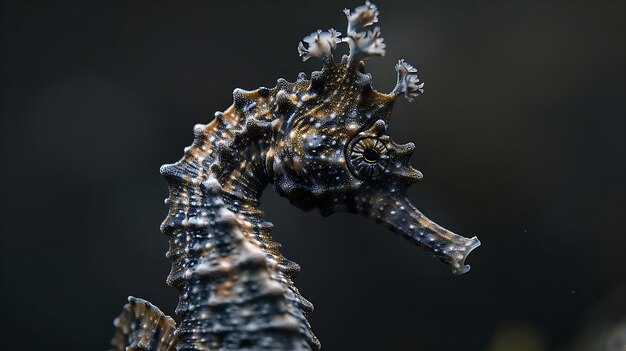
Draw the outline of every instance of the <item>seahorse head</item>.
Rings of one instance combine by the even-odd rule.
[[[344,10],[348,19],[347,34],[344,38],[334,28],[327,31],[319,30],[305,37],[297,48],[304,60],[313,57],[320,58],[324,65],[322,70],[311,75],[311,80],[306,80],[302,74],[295,84],[279,83],[274,101],[275,113],[279,116],[265,166],[276,190],[293,204],[306,210],[318,207],[324,216],[340,211],[355,213],[372,218],[427,249],[452,267],[454,273],[463,273],[470,269],[463,264],[467,254],[480,244],[476,238],[468,239],[457,235],[430,221],[417,210],[406,197],[407,188],[422,178],[422,173],[410,166],[409,161],[414,149],[414,143],[400,144],[393,141],[388,132],[388,126],[394,101],[401,95],[411,101],[422,93],[424,84],[418,78],[416,69],[402,59],[395,66],[397,73],[397,84],[391,93],[381,93],[371,87],[371,75],[365,73],[363,60],[385,54],[385,45],[379,27],[364,31],[379,20],[376,5],[367,2],[353,11]],[[350,52],[336,63],[331,53],[341,42],[349,44]]]

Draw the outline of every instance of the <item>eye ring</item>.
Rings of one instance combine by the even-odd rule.
[[[366,137],[357,140],[352,143],[349,146],[347,153],[351,170],[357,177],[365,180],[378,178],[383,175],[383,173],[389,162],[389,157],[387,148],[381,140],[371,137]]]

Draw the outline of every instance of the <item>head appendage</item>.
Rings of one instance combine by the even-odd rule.
[[[361,30],[378,22],[378,11],[375,5],[367,1],[366,4],[358,7],[353,12],[348,9],[344,9],[348,22],[346,37],[340,38],[341,33],[333,29],[326,32],[319,30],[305,37],[298,47],[298,51],[304,60],[314,57],[320,58],[325,64],[332,62],[332,51],[336,48],[337,44],[343,42],[348,43],[350,49],[349,62],[355,63],[372,56],[384,56],[386,47],[381,36],[380,28],[376,27],[372,30],[361,32]]]
[[[371,30],[366,30],[378,21],[379,12],[375,4],[368,1],[363,5],[358,7],[352,11],[348,9],[343,9],[348,21],[346,36],[342,38],[341,33],[332,28],[327,31],[318,30],[308,35],[298,44],[298,52],[304,61],[312,57],[320,59],[325,66],[334,64],[332,53],[339,43],[348,43],[350,50],[348,58],[348,67],[362,68],[362,61],[371,57],[382,56],[386,54],[384,39],[381,35],[380,27],[375,27]],[[417,76],[417,69],[408,63],[404,59],[400,59],[395,67],[398,75],[397,83],[391,93],[393,95],[402,95],[409,101],[422,94],[424,85]]]
[[[414,98],[422,94],[423,92],[424,83],[420,81],[417,75],[417,70],[415,67],[404,61],[404,59],[400,59],[396,65],[395,68],[397,72],[397,83],[392,93],[396,95],[403,95],[408,101],[412,102]]]

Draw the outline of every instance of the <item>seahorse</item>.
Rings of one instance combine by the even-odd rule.
[[[298,52],[304,61],[313,57],[321,60],[323,67],[308,78],[301,72],[294,83],[280,78],[274,88],[262,87],[254,91],[234,90],[232,105],[207,124],[194,126],[195,139],[178,162],[162,166],[161,171],[169,187],[169,212],[160,229],[169,239],[169,249],[166,255],[174,263],[166,282],[180,291],[176,312],[180,319],[179,325],[149,302],[132,297],[115,323],[117,330],[112,342],[114,350],[320,350],[320,343],[313,333],[307,319],[314,307],[299,292],[292,281],[300,266],[280,255],[280,245],[269,235],[272,224],[264,220],[259,205],[261,192],[270,182],[278,193],[303,210],[318,208],[324,217],[336,212],[347,212],[369,217],[428,251],[451,267],[452,273],[463,274],[471,268],[464,263],[467,255],[480,244],[479,239],[459,236],[425,217],[406,197],[407,188],[422,178],[422,173],[408,165],[414,143],[400,144],[392,141],[387,131],[392,108],[397,97],[402,96],[411,101],[422,93],[424,84],[418,77],[416,68],[401,59],[396,65],[397,84],[389,94],[372,89],[370,74],[365,73],[363,60],[385,54],[385,45],[379,27],[369,28],[378,21],[379,12],[374,4],[368,2],[352,11],[344,10],[348,23],[346,36],[333,29],[313,32],[299,43]],[[337,63],[332,54],[340,43],[347,43],[350,51]]]

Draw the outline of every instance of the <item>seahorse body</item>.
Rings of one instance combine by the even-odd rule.
[[[217,112],[211,124],[194,126],[195,139],[178,162],[160,168],[169,186],[169,212],[161,228],[171,244],[167,254],[174,264],[166,282],[180,291],[177,313],[181,321],[179,326],[155,307],[143,300],[132,298],[116,322],[117,330],[113,342],[113,350],[274,350],[319,350],[321,345],[311,331],[307,318],[313,307],[299,292],[291,280],[300,267],[283,257],[278,250],[280,246],[270,236],[271,223],[264,221],[258,207],[260,194],[268,183],[273,183],[275,190],[301,209],[319,208],[323,215],[345,211],[370,217],[428,250],[450,266],[454,273],[466,273],[465,257],[480,243],[476,238],[467,239],[444,229],[421,214],[405,196],[407,187],[423,176],[408,164],[415,145],[394,143],[385,131],[396,96],[403,95],[410,101],[424,91],[415,68],[401,59],[396,66],[399,82],[390,94],[379,93],[371,87],[371,76],[364,72],[363,59],[383,55],[385,46],[378,27],[368,33],[361,30],[377,22],[378,11],[375,5],[368,2],[353,11],[345,10],[348,20],[347,36],[334,30],[313,32],[300,43],[298,50],[302,58],[318,57],[324,64],[322,71],[312,73],[310,81],[302,72],[294,83],[279,78],[276,87],[245,91],[235,88],[233,105],[223,112]],[[351,53],[335,64],[331,51],[341,42],[349,43]]]

